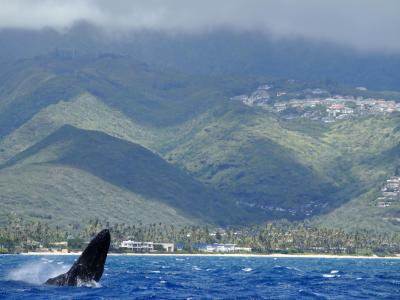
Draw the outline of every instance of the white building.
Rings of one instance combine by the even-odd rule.
[[[154,252],[158,250],[156,249],[162,247],[163,251],[170,252],[174,252],[174,244],[172,243],[163,243],[145,242],[141,242],[129,240],[125,240],[127,241],[122,241],[122,242],[119,247],[120,248],[128,249],[132,251],[133,252]]]
[[[199,252],[212,253],[226,253],[245,252],[251,252],[252,250],[251,248],[247,247],[237,247],[236,244],[221,244],[215,243],[213,244],[193,244],[194,248],[197,248]]]
[[[154,243],[152,242],[141,242],[129,240],[125,240],[127,241],[122,241],[120,248],[123,248],[128,249],[134,252],[153,252],[154,250]]]
[[[154,245],[159,246],[161,246],[165,252],[174,252],[175,248],[174,243],[154,243]]]

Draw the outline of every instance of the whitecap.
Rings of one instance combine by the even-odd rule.
[[[341,276],[338,274],[323,274],[322,277],[328,278],[332,278],[339,277]]]
[[[57,262],[58,266],[59,265],[63,264],[63,262]]]
[[[246,272],[250,272],[254,269],[247,267],[249,268],[243,268],[242,271]]]
[[[12,281],[21,281],[33,284],[41,284],[48,279],[56,276],[64,272],[63,270],[66,266],[57,265],[53,264],[45,264],[48,263],[44,261],[40,262],[29,263],[21,266],[13,270],[11,270],[7,277]]]
[[[161,280],[160,282],[161,284],[165,284],[167,282],[165,280]]]
[[[162,273],[158,270],[153,270],[155,271],[150,271],[150,273]]]
[[[78,276],[77,281],[77,287],[86,287],[95,288],[99,288],[102,286],[99,283],[93,280],[88,280],[90,281],[85,280],[81,280]]]
[[[330,273],[332,274],[336,274],[340,272],[337,270],[331,270]]]

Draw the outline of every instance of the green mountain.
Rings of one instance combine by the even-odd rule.
[[[400,164],[399,148],[400,140],[400,116],[396,114],[385,116],[369,116],[328,124],[304,120],[281,120],[259,108],[250,108],[239,105],[229,110],[225,107],[208,119],[193,136],[166,155],[168,160],[181,166],[203,181],[229,193],[243,204],[257,207],[265,212],[267,218],[282,217],[292,219],[302,219],[317,215],[312,220],[316,224],[347,229],[364,228],[386,230],[398,230],[398,223],[400,203],[395,202],[388,208],[377,208],[377,199],[385,180],[394,175]]]
[[[202,124],[200,129],[188,140],[179,144],[176,148],[166,154],[168,160],[184,168],[204,182],[230,194],[244,206],[256,207],[264,211],[266,219],[285,217],[292,219],[298,219],[322,211],[332,197],[326,196],[336,191],[336,187],[328,180],[318,173],[302,159],[303,152],[302,148],[309,147],[308,151],[319,150],[320,144],[316,141],[309,137],[283,128],[274,116],[240,105],[228,105],[229,109],[225,106],[213,112],[215,114],[209,117],[208,122]],[[307,192],[303,189],[307,185]]]
[[[102,131],[110,135],[147,146],[158,142],[159,138],[158,131],[152,128],[145,127],[132,120],[118,110],[113,109],[106,105],[99,99],[88,93],[83,93],[76,97],[47,106],[34,115],[31,119],[15,130],[4,138],[0,140],[0,164],[5,162],[20,152],[32,146],[67,123],[68,124],[82,129]]]
[[[110,54],[94,56],[65,57],[56,53],[20,61],[0,69],[0,79],[2,83],[0,90],[0,137],[7,135],[25,123],[42,109],[63,100],[65,101],[87,92],[99,98],[111,108],[122,112],[127,116],[144,125],[157,127],[180,123],[190,119],[194,116],[205,111],[222,98],[233,95],[241,90],[234,88],[236,81],[232,80],[216,80],[206,77],[190,76],[166,69],[157,69],[125,56]],[[242,81],[242,85],[246,85],[246,81]]]
[[[399,229],[400,203],[384,208],[376,207],[381,187],[387,178],[395,174],[399,166],[400,118],[399,114],[364,116],[329,124],[304,119],[286,120],[260,107],[249,107],[238,101],[228,100],[232,96],[251,92],[263,79],[196,77],[167,69],[157,69],[121,55],[79,56],[61,56],[57,53],[19,62],[1,72],[0,99],[0,181],[2,214],[19,213],[32,218],[51,218],[53,223],[77,222],[82,218],[99,217],[126,223],[161,221],[167,223],[249,224],[274,219],[309,220],[315,224],[346,229],[365,228],[395,231]],[[312,88],[312,84],[295,83],[300,86]],[[276,80],[276,84],[285,84],[286,80]],[[380,96],[380,92],[367,91]]]
[[[157,222],[161,221],[194,223],[201,222],[224,224],[228,222],[239,222],[244,215],[239,216],[238,211],[233,204],[227,201],[217,192],[205,187],[182,171],[171,165],[158,156],[142,146],[95,131],[88,131],[65,125],[35,145],[20,153],[3,165],[0,171],[0,180],[3,192],[2,211],[24,212],[34,217],[39,211],[56,222],[64,223],[75,221],[78,214],[80,218],[99,217],[114,220],[124,219],[128,223],[134,223],[140,220],[144,222]]]

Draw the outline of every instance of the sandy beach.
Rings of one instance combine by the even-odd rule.
[[[400,259],[400,254],[393,256],[380,257],[378,256],[365,256],[343,255],[319,254],[224,254],[218,253],[214,254],[210,253],[193,254],[173,253],[109,253],[108,256],[171,256],[178,257],[176,256],[187,257],[246,257],[269,258],[298,258],[321,259],[386,259]],[[20,255],[43,256],[73,256],[80,255],[82,252],[72,252],[68,253],[54,252],[28,252],[24,253],[20,253]]]

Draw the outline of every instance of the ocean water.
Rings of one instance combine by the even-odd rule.
[[[243,257],[199,257],[167,256],[163,257],[135,256],[108,256],[106,268],[100,284],[94,287],[60,287],[46,286],[42,284],[48,278],[66,271],[77,257],[71,256],[38,256],[0,255],[0,299],[400,299],[400,260],[366,259],[338,259]]]

